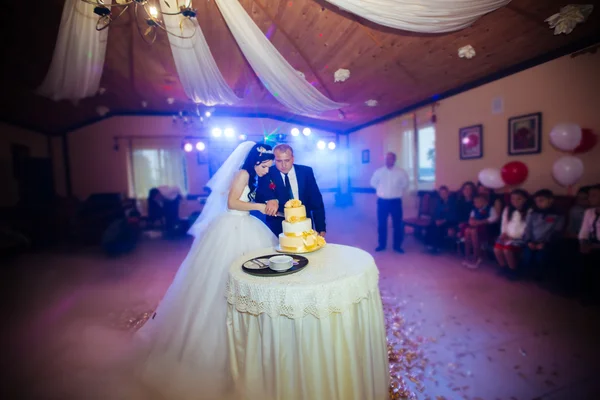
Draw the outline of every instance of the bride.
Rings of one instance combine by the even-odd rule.
[[[136,372],[143,382],[166,399],[223,400],[234,397],[229,367],[227,340],[227,305],[225,294],[229,267],[236,259],[253,250],[276,245],[276,239],[272,232],[258,219],[250,215],[248,211],[257,210],[264,213],[266,205],[253,202],[257,184],[257,178],[266,175],[273,162],[274,156],[270,145],[245,142],[238,146],[208,183],[211,193],[199,218],[189,231],[196,239],[152,318],[142,327],[135,337],[142,357],[137,363]]]

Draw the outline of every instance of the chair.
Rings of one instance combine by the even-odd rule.
[[[405,218],[404,220],[404,224],[413,228],[415,233],[415,237],[423,238],[428,227],[432,224],[434,211],[435,213],[437,194],[433,191],[418,191],[419,203],[418,213],[417,217]]]

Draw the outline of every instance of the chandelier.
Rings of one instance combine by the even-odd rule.
[[[135,20],[138,31],[145,41],[151,44],[155,41],[159,30],[182,39],[188,39],[193,37],[196,31],[195,26],[191,20],[196,17],[197,10],[192,8],[192,0],[186,0],[187,5],[180,6],[178,12],[161,12],[157,2],[163,1],[168,8],[171,8],[170,1],[177,4],[177,0],[79,0],[85,3],[90,4],[94,6],[94,14],[98,15],[98,20],[96,24],[96,30],[100,31],[109,27],[113,22],[117,20],[127,11],[131,5],[134,9]],[[179,23],[179,32],[174,32],[168,29],[164,21],[164,16],[176,16],[181,14],[183,17]],[[140,20],[139,15],[143,12],[143,19],[146,25],[144,31],[140,25]]]

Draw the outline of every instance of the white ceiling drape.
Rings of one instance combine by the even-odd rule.
[[[108,31],[108,28],[100,32],[96,30],[97,15],[93,12],[94,6],[78,0],[66,0],[63,11],[57,40],[49,70],[42,84],[37,90],[38,94],[56,100],[70,100],[76,102],[84,98],[93,96],[98,92],[104,64]]]
[[[210,106],[220,104],[231,105],[240,100],[228,85],[222,75],[214,59],[199,25],[196,19],[188,20],[181,24],[185,17],[178,15],[164,15],[163,17],[166,28],[171,32],[180,34],[184,37],[190,37],[195,29],[195,33],[191,39],[185,39],[169,34],[168,36],[178,75],[187,96],[196,104],[200,103]],[[160,1],[161,11],[165,13],[175,13],[179,11],[177,0],[168,2]]]
[[[95,95],[98,91],[104,64],[108,29],[98,32],[95,28],[98,17],[93,13],[94,6],[79,0],[66,0],[56,45],[48,74],[37,92],[42,95],[57,100],[65,99],[75,101]],[[292,112],[304,115],[316,115],[326,111],[339,109],[347,105],[329,99],[302,77],[298,73],[275,48],[237,0],[215,0],[230,30],[247,60],[261,81],[272,95]],[[459,30],[468,26],[481,16],[507,4],[510,0],[326,0],[331,4],[381,25],[409,31],[425,33],[441,33]],[[197,29],[193,39],[181,39],[169,34],[170,43],[178,74],[187,95],[192,101],[208,105],[223,104],[231,105],[239,100],[225,81],[216,64],[196,19],[185,29]],[[180,31],[181,16],[165,16],[165,23],[173,33]],[[166,2],[160,0],[161,10],[169,12],[177,11],[177,0]]]
[[[315,115],[323,112],[343,108],[346,104],[334,102],[321,93],[296,71],[271,43],[237,0],[215,0],[228,26],[244,55],[260,80],[274,97],[291,111],[297,114],[306,115]]]
[[[511,0],[369,0],[325,0],[342,9],[380,25],[402,30],[423,33],[442,33],[456,31],[468,27],[480,17],[508,4]]]

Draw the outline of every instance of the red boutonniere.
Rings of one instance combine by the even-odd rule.
[[[555,218],[553,217],[546,217],[546,222],[549,223],[553,223],[555,222]]]
[[[275,190],[276,186],[272,180],[270,180],[269,187],[271,190]]]

